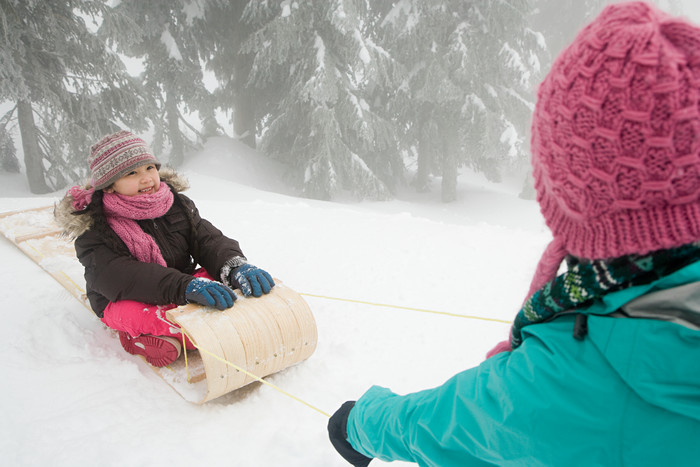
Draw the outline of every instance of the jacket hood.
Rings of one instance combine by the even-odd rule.
[[[700,365],[694,357],[700,344],[700,332],[672,322],[649,319],[623,318],[610,318],[589,316],[589,334],[596,344],[612,369],[639,398],[658,408],[700,421]]]
[[[71,239],[75,239],[91,228],[93,224],[93,218],[89,215],[75,215],[75,210],[73,206],[74,197],[69,193],[67,193],[58,203],[54,205],[54,216],[58,224],[63,230],[65,235]],[[167,184],[178,193],[189,189],[189,182],[185,177],[169,167],[162,167],[159,171],[161,181]],[[79,186],[85,189],[93,188],[89,183]]]
[[[638,396],[653,405],[700,421],[700,364],[695,356],[700,345],[700,282],[695,281],[672,288],[657,290],[639,297],[623,306],[621,310],[630,319],[599,319],[598,343],[611,366]],[[696,273],[700,268],[696,262],[687,273]]]

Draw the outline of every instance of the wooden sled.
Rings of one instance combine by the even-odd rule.
[[[275,278],[276,285],[271,293],[258,298],[246,298],[239,292],[234,307],[223,311],[191,304],[166,311],[167,318],[180,326],[198,349],[185,352],[173,364],[162,368],[148,366],[188,401],[201,404],[242,387],[256,380],[280,371],[310,357],[315,350],[317,342],[317,329],[311,310],[300,295]],[[53,206],[20,211],[0,213],[0,232],[54,278],[93,313],[85,295],[85,283],[82,266],[76,258],[73,244],[63,236],[53,217]]]

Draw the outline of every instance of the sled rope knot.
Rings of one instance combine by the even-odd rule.
[[[204,353],[228,365],[252,378],[257,381],[270,387],[284,395],[293,399],[316,411],[317,412],[330,418],[330,414],[325,412],[311,404],[271,383],[265,380],[237,365],[197,345],[190,339],[191,344],[201,353]],[[184,350],[185,358],[185,363],[187,378],[189,381],[189,370],[186,350]],[[180,328],[181,332],[183,349],[185,349],[186,337],[184,329]]]

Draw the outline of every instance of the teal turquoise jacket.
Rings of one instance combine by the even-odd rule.
[[[566,315],[549,322],[531,325],[523,329],[524,343],[513,351],[496,355],[476,367],[457,374],[440,387],[402,396],[377,386],[370,388],[358,401],[350,413],[347,426],[349,443],[359,452],[379,459],[415,462],[422,466],[698,466],[700,462],[700,327],[686,320],[687,316],[700,317],[700,263],[696,263],[653,283],[612,293],[585,310],[588,317],[588,335],[580,341],[572,337],[576,314]],[[618,317],[622,312],[635,317]]]

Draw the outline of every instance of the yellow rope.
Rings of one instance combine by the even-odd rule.
[[[457,317],[510,324],[510,321],[476,316],[458,314],[427,309],[387,304],[351,299],[333,297],[307,293],[300,293],[300,295],[331,300],[362,304],[366,305],[406,310]],[[283,394],[330,418],[329,414],[307,402],[293,395],[273,384],[251,373],[237,365],[203,348],[192,342],[195,348],[200,352],[208,355],[240,371],[261,383],[266,385]],[[182,348],[184,353],[186,376],[188,382],[190,383],[189,368],[186,345],[186,335],[184,329],[180,327],[182,338]],[[80,291],[84,293],[81,287],[77,284],[66,274],[61,269],[60,273]],[[30,243],[22,242],[34,250],[41,258],[45,257],[42,253],[35,248]]]
[[[190,339],[190,341],[195,348],[200,352],[208,355],[215,359],[220,361],[249,376],[259,382],[264,384],[289,397],[301,403],[327,417],[330,418],[329,414],[307,402],[291,394],[277,386],[265,380],[237,365],[199,346]],[[187,354],[185,346],[185,332],[183,328],[180,328],[183,339],[183,350],[185,354],[185,363],[187,378],[188,383],[189,381],[189,375],[187,358]]]
[[[505,323],[510,325],[510,321],[501,320],[499,319],[465,315],[437,311],[425,309],[385,304],[364,301],[351,299],[346,299],[326,296],[306,293],[299,294],[318,298],[377,306],[415,311],[452,316],[466,318]],[[237,365],[197,345],[190,339],[194,347],[200,352],[208,355],[240,371],[254,379],[299,402],[327,417],[330,418],[329,414],[301,399],[287,392],[275,385],[251,373]],[[184,328],[180,328],[182,337],[186,373],[188,382],[190,381],[186,345],[186,336]]]
[[[339,298],[307,293],[299,293],[303,295],[318,298],[375,306],[399,309],[451,316],[510,324],[510,321],[493,318],[465,315],[426,309],[378,303],[352,299]],[[200,352],[208,355],[228,365],[262,383],[271,387],[277,391],[285,395],[330,418],[329,414],[299,398],[287,392],[275,385],[251,373],[237,365],[197,345],[190,339],[195,348]],[[185,365],[188,383],[190,381],[185,340],[186,335],[184,329],[180,328],[182,336],[184,353],[185,353]]]
[[[180,328],[182,336],[182,350],[184,354],[185,363],[186,377],[187,382],[190,383],[190,380],[188,362],[186,344],[186,337],[183,328]]]
[[[302,295],[331,300],[349,302],[381,307],[400,309],[414,311],[458,317],[470,319],[489,321],[509,324],[513,321],[510,321],[499,319],[468,315],[459,314],[434,310],[386,304],[352,299],[341,298],[305,293],[298,293]]]
[[[240,371],[254,379],[299,402],[327,417],[330,418],[329,414],[301,399],[287,392],[275,385],[253,374],[229,361],[202,348],[190,340],[195,348],[200,352],[208,355]],[[182,347],[185,361],[186,379],[190,383],[189,366],[186,345],[186,335],[184,329],[180,327],[182,338]],[[77,284],[64,272],[61,270],[57,271],[62,275],[81,292],[84,293],[84,290]],[[45,258],[44,254],[29,243],[23,241],[23,244],[29,247],[41,258]]]

